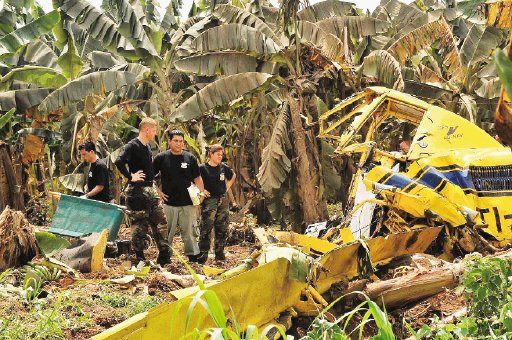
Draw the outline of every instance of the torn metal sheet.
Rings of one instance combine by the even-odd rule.
[[[319,294],[326,292],[333,283],[352,278],[358,275],[358,249],[362,246],[358,241],[338,246],[331,243],[331,249],[317,259],[304,260],[305,254],[296,249],[309,242],[314,243],[321,240],[303,235],[297,236],[293,233],[271,231],[267,233],[292,242],[297,240],[297,244],[283,245],[265,244],[263,252],[259,259],[262,265],[225,280],[206,284],[207,289],[214,291],[220,299],[226,315],[235,319],[242,331],[249,325],[263,326],[281,320],[280,316],[285,315],[291,311],[295,314],[315,316],[328,304]],[[140,314],[92,338],[95,339],[139,339],[143,338],[162,339],[172,339],[185,334],[193,328],[204,329],[214,326],[213,322],[202,307],[196,306],[192,314],[188,330],[185,330],[186,317],[191,301],[199,290],[196,286],[172,292],[179,300],[170,304],[163,304],[145,313]],[[424,229],[381,237],[367,241],[366,245],[372,264],[377,265],[387,263],[397,256],[424,251],[437,236],[442,228],[424,228]],[[307,272],[314,273],[306,282],[300,271],[294,271],[294,267],[303,268],[307,262]]]
[[[373,265],[381,265],[387,263],[396,257],[403,255],[424,252],[437,237],[442,229],[441,227],[434,227],[415,230],[408,232],[393,234],[383,237],[377,237],[366,241],[371,261]],[[358,275],[357,254],[360,245],[359,241],[354,243],[343,245],[329,252],[321,257],[318,261],[322,266],[313,285],[320,293],[326,292],[330,287],[334,283],[353,278]]]
[[[377,227],[371,217],[359,215],[358,219],[364,222],[350,221],[339,230],[337,243],[288,232],[267,231],[260,229],[255,232],[263,246],[259,266],[222,281],[210,283],[207,288],[216,292],[227,315],[234,318],[242,330],[249,325],[262,326],[276,321],[283,315],[283,324],[288,324],[293,314],[314,315],[328,303],[321,297],[333,284],[360,276],[370,276],[375,266],[386,264],[397,256],[424,252],[443,231],[460,230],[461,245],[468,226],[477,225],[498,242],[506,242],[512,238],[512,153],[478,127],[453,113],[397,91],[375,86],[350,98],[320,117],[320,136],[334,139],[339,143],[336,152],[343,154],[360,153],[360,167],[352,184],[349,199],[355,211],[368,202],[376,207],[367,211],[380,214],[381,222]],[[185,320],[189,306],[199,288],[192,287],[172,293],[180,299],[172,304],[165,304],[130,319],[95,337],[95,339],[141,338],[170,339],[186,335]],[[416,126],[409,150],[403,151],[381,149],[376,137],[382,124],[391,117]],[[196,307],[192,314],[191,325],[203,329],[214,325],[204,309]],[[354,204],[358,190],[374,192],[375,196],[361,197]],[[351,230],[360,232],[355,236],[380,235],[366,240],[355,240]],[[363,128],[366,133],[357,146],[355,139]],[[449,252],[452,240],[448,237],[444,246]],[[347,109],[338,120],[333,115]],[[308,267],[307,276],[303,269],[306,262]],[[294,266],[301,269],[291,273]]]
[[[302,290],[307,287],[308,283],[290,279],[288,272],[291,265],[290,261],[283,258],[279,258],[254,269],[208,287],[208,288],[216,293],[222,303],[226,315],[234,315],[240,328],[244,329],[249,325],[255,325],[260,326],[276,319],[282,312],[291,307],[299,300]],[[203,307],[198,304],[192,314],[188,330],[185,329],[185,322],[188,309],[194,295],[192,294],[171,304],[165,303],[152,309],[148,312],[139,314],[119,324],[92,338],[93,339],[173,339],[192,331],[197,325],[200,330],[215,325]],[[276,292],[288,292],[285,294],[276,294]]]

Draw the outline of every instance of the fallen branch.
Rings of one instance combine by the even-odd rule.
[[[368,284],[365,289],[366,294],[374,301],[380,301],[383,297],[385,306],[389,309],[399,307],[415,301],[421,300],[439,293],[447,289],[455,287],[459,282],[459,277],[464,273],[465,269],[462,263],[451,264],[446,262],[442,268],[436,269],[422,270],[400,277]]]

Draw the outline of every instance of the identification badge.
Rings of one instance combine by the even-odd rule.
[[[220,175],[220,181],[224,181],[225,179],[225,175],[226,174],[222,173]]]
[[[186,169],[188,167],[188,163],[184,162],[181,163],[181,168]]]

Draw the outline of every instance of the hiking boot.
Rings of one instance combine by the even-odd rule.
[[[196,256],[196,261],[194,261],[200,264],[204,264],[207,261],[208,257],[208,253],[201,253],[197,255]]]
[[[170,253],[167,251],[160,251],[159,253],[156,261],[159,265],[163,266],[170,263]]]
[[[130,259],[132,265],[137,266],[141,261],[145,263],[146,260],[143,252],[135,252],[135,254],[130,255],[129,259]]]
[[[215,259],[220,261],[224,261],[226,259],[225,255],[223,251],[217,251],[219,252],[215,252]]]
[[[145,261],[146,259],[144,254],[143,251],[136,251],[135,254],[135,259],[138,261]]]
[[[202,264],[207,261],[204,260],[202,263],[202,257],[200,252],[199,254],[195,255],[188,255],[189,261],[190,262],[195,262],[201,264]]]

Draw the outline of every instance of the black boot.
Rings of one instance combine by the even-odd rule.
[[[170,259],[170,252],[166,250],[162,251],[160,251],[157,258],[157,264],[163,266],[171,262]]]
[[[225,256],[223,249],[222,251],[216,251],[215,254],[215,259],[220,261],[224,261],[226,259]]]
[[[190,262],[195,262],[200,264],[204,264],[205,263],[207,258],[207,253],[205,258],[203,258],[202,253],[200,253],[196,255],[188,255],[189,261]]]
[[[130,256],[130,261],[131,259],[132,265],[133,265],[137,266],[140,261],[145,262],[146,260],[143,251],[135,251],[134,255]]]
[[[196,262],[200,264],[204,264],[207,261],[208,257],[208,252],[203,252],[197,255],[196,256]]]

